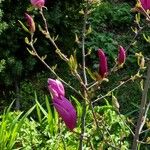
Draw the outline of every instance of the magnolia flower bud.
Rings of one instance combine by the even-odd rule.
[[[30,0],[31,4],[35,7],[39,8],[40,10],[43,6],[44,8],[45,1],[46,0]]]
[[[75,109],[69,100],[64,97],[65,96],[65,92],[63,84],[58,80],[50,79],[49,77],[48,82],[48,88],[51,93],[52,93],[53,99],[53,104],[60,117],[62,118],[66,125],[71,131],[75,128],[76,124],[77,117],[76,115],[76,111]]]
[[[125,63],[126,57],[126,53],[125,49],[121,46],[119,46],[118,60],[118,64],[121,65]]]
[[[56,79],[57,80],[51,79],[49,77],[48,82],[48,88],[51,93],[53,97],[53,98],[58,97],[61,95],[61,96],[65,96],[65,92],[63,84],[58,80]]]
[[[142,7],[146,10],[150,9],[150,0],[140,0]]]
[[[53,99],[53,104],[59,115],[65,123],[68,128],[72,131],[76,126],[77,117],[76,115],[76,111],[75,109],[69,100],[62,96],[61,95],[58,99],[57,97]]]
[[[108,72],[107,59],[107,58],[104,53],[102,49],[100,49],[98,50],[99,62],[99,73],[102,78],[106,77]]]
[[[27,21],[27,23],[29,27],[29,31],[33,33],[34,31],[35,33],[35,23],[32,17],[26,13],[25,12],[25,17]]]

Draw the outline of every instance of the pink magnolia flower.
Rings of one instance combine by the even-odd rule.
[[[58,80],[56,79],[57,80],[51,79],[49,77],[48,82],[48,88],[51,93],[53,97],[53,98],[58,97],[61,95],[61,96],[65,96],[65,92],[63,84]]]
[[[150,9],[150,0],[140,0],[142,7],[146,10]]]
[[[68,128],[72,131],[76,126],[77,117],[76,115],[76,111],[75,109],[69,100],[62,96],[58,97],[60,98],[56,97],[53,99],[53,104],[59,115],[65,123]]]
[[[108,72],[107,58],[105,55],[105,54],[102,49],[100,49],[98,50],[99,62],[99,73],[102,78],[106,77]]]
[[[26,13],[25,12],[25,17],[27,21],[27,23],[29,27],[30,32],[35,32],[35,23],[32,17]]]
[[[39,8],[40,10],[43,6],[44,8],[45,1],[46,0],[30,0],[31,4],[35,7]]]
[[[118,60],[118,64],[120,65],[125,63],[126,57],[126,53],[125,49],[121,46],[119,46]]]

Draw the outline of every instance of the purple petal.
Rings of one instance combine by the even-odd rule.
[[[44,8],[45,0],[30,0],[32,5],[35,7],[39,8],[40,10],[43,6]]]
[[[52,93],[53,97],[59,97],[60,95],[65,96],[65,92],[63,84],[58,80],[56,79],[57,80],[51,79],[49,77],[48,82],[48,88],[51,93]]]
[[[142,7],[146,10],[150,9],[150,0],[140,0]]]
[[[73,130],[76,126],[76,119],[77,121],[76,111],[75,109],[69,100],[62,96],[59,98],[54,98],[53,100],[53,104],[59,114],[59,115],[63,120],[68,128],[71,130]]]

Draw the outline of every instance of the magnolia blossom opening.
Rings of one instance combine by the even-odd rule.
[[[118,59],[118,64],[120,65],[125,63],[126,57],[126,53],[125,49],[121,46],[119,46]]]
[[[25,17],[27,21],[27,23],[29,27],[29,31],[31,32],[35,32],[35,23],[33,19],[29,14],[25,13]]]
[[[40,10],[43,6],[44,8],[45,1],[46,0],[30,0],[31,4],[35,7],[39,8]]]
[[[102,49],[100,49],[98,50],[99,62],[99,73],[102,78],[106,77],[108,72],[107,58],[105,55],[105,54]]]
[[[51,93],[53,97],[59,97],[59,95],[65,96],[65,92],[63,84],[58,80],[56,79],[57,80],[51,79],[49,77],[48,82],[48,88]]]
[[[63,120],[68,128],[72,131],[76,126],[77,117],[76,115],[76,111],[74,107],[71,103],[66,97],[65,99],[65,92],[63,84],[58,80],[50,79],[49,77],[48,82],[48,88],[51,94],[52,94],[52,98],[53,104],[59,115]]]

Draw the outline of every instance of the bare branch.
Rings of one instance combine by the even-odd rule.
[[[143,124],[144,119],[143,121],[143,119],[146,105],[147,99],[147,95],[148,91],[150,84],[149,86],[150,82],[150,62],[148,62],[147,78],[146,79],[143,92],[142,93],[142,97],[140,107],[139,115],[136,128],[135,135],[133,141],[132,150],[137,150],[138,143],[139,139],[140,129],[141,131],[141,127]]]

